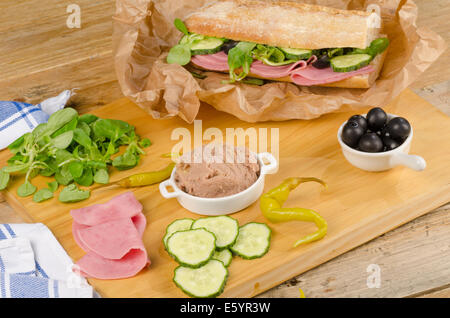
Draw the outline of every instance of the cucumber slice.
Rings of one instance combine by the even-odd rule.
[[[188,218],[182,218],[184,219],[179,219],[172,222],[172,223],[168,225],[166,229],[166,233],[163,239],[164,244],[167,249],[167,239],[174,233],[178,231],[182,231],[191,229],[192,224],[195,220]]]
[[[356,70],[369,64],[372,59],[372,56],[368,54],[352,54],[348,55],[343,55],[332,58],[330,61],[331,66],[334,72],[348,72]]]
[[[216,249],[220,250],[224,249],[234,244],[238,235],[239,231],[239,226],[238,222],[234,219],[228,216],[215,216],[211,217],[206,217],[198,219],[192,224],[192,229],[204,228],[214,234],[216,238]]]
[[[216,239],[214,234],[202,228],[190,230],[179,231],[172,234],[167,241],[167,251],[179,264],[186,267],[197,268],[207,263],[213,256],[215,249],[215,243]]]
[[[239,228],[239,234],[235,243],[230,249],[234,253],[245,259],[252,259],[261,257],[268,252],[270,244],[271,234],[271,229],[265,224],[261,223],[251,222]]]
[[[210,260],[207,264],[199,268],[194,269],[186,267],[180,266],[175,269],[173,280],[176,285],[185,293],[190,296],[199,298],[214,297],[218,296],[223,292],[228,276],[228,270],[221,261],[215,260]]]
[[[303,59],[309,59],[312,55],[312,50],[303,49],[287,48],[279,48],[285,53],[286,59],[289,59],[298,60]]]
[[[230,264],[232,259],[232,254],[230,250],[229,249],[225,249],[221,251],[216,251],[212,257],[212,259],[218,260],[221,261],[227,268]]]
[[[297,60],[290,59],[282,61],[283,62],[274,62],[266,58],[261,58],[260,61],[267,65],[274,66],[280,66],[284,65],[291,64],[297,61]]]
[[[224,40],[217,38],[212,37],[208,37],[206,38],[194,43],[191,47],[191,51],[192,55],[200,55],[213,54],[219,52],[224,42]]]

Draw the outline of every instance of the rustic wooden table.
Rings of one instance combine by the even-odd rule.
[[[66,21],[69,15],[66,11],[71,2],[54,0],[2,0],[0,4],[0,36],[2,43],[0,58],[0,100],[18,100],[33,103],[54,95],[67,88],[79,88],[78,93],[70,102],[70,106],[85,112],[122,97],[114,72],[111,43],[112,29],[111,15],[114,11],[114,0],[76,0],[81,10],[81,28],[67,28]],[[272,289],[260,295],[260,297],[299,297],[299,287],[307,297],[450,297],[450,203],[423,216]],[[448,50],[410,88],[450,116],[450,52]],[[438,33],[450,43],[450,8],[447,0],[416,0],[419,10],[418,26],[425,26]],[[0,223],[15,223],[23,221],[2,198],[0,193]],[[370,275],[367,271],[369,264],[377,264],[381,271],[380,288],[368,288],[367,280]],[[450,169],[444,173],[450,174]]]

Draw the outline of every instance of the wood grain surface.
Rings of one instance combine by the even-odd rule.
[[[81,7],[81,29],[69,29],[66,25],[67,16],[66,7],[73,2],[68,0],[2,0],[0,4],[0,33],[2,40],[2,51],[0,67],[2,74],[0,81],[0,96],[5,100],[20,100],[35,103],[52,96],[67,88],[79,88],[79,93],[72,101],[72,105],[87,110],[110,102],[122,97],[114,72],[112,52],[112,17],[114,10],[114,0],[79,0],[75,2]],[[448,21],[450,14],[450,7],[447,0],[417,0],[416,3],[419,9],[418,26],[430,28],[448,41],[450,37],[450,29]],[[411,87],[416,91],[428,86],[450,80],[450,69],[442,66],[450,65],[450,50],[447,50]]]
[[[84,112],[92,110],[122,96],[114,74],[111,40],[112,30],[111,16],[114,11],[114,0],[78,0],[82,14],[82,24],[80,29],[68,29],[65,24],[67,18],[66,7],[73,1],[41,0],[5,0],[0,2],[0,36],[2,40],[0,59],[0,100],[18,100],[36,103],[67,88],[79,88],[78,94],[70,100],[70,105]],[[421,256],[430,254],[430,236],[423,233],[440,233],[449,241],[448,233],[442,230],[448,223],[450,205],[421,217],[406,225],[309,271],[261,295],[268,297],[298,297],[298,286],[303,289],[307,297],[344,297],[348,296],[389,297],[449,297],[450,277],[444,278],[435,269],[448,262],[444,254],[440,257],[431,257],[428,261],[429,266],[424,266]],[[450,116],[450,69],[446,66],[450,64],[450,51],[448,50],[410,87],[418,94]],[[447,0],[415,0],[419,10],[418,26],[429,28],[438,33],[449,43],[450,37],[450,7]],[[372,257],[382,261],[382,276],[391,277],[387,285],[382,283],[382,291],[360,288],[361,280],[367,278],[366,265],[372,262]],[[2,198],[0,193],[0,223],[24,222]],[[402,280],[388,273],[396,273],[399,262],[386,255],[405,254],[405,260],[400,263],[408,263],[401,272]],[[363,267],[361,271],[344,270],[338,275],[326,275],[329,267],[340,268]],[[407,245],[410,239],[401,228],[410,229],[413,223],[417,239],[413,246]],[[449,248],[444,241],[438,239],[437,249]],[[327,290],[326,285],[342,292],[334,293]],[[443,222],[434,222],[436,213]],[[372,246],[370,254],[366,253],[367,245]],[[409,286],[417,286],[413,289],[409,295]],[[353,289],[361,291],[357,296]],[[316,281],[312,279],[315,275],[319,276]]]
[[[392,297],[416,297],[446,290],[448,286],[450,273],[450,249],[449,241],[450,233],[449,206],[438,209],[382,236],[328,262],[261,295],[261,297],[298,297],[299,287],[303,290],[306,297],[364,297],[384,297],[388,295]],[[381,271],[381,283],[379,288],[368,288],[367,283],[368,276],[367,269],[370,264],[377,264]]]

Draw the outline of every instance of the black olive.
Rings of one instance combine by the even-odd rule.
[[[360,115],[354,115],[347,120],[349,121],[356,121],[365,131],[367,128],[367,122],[366,118]]]
[[[377,107],[376,108],[372,108],[368,113],[366,119],[367,117],[368,128],[373,131],[375,132],[381,130],[386,123],[387,121],[387,115],[381,108]]]
[[[385,136],[386,137],[382,137],[382,140],[385,147],[385,150],[383,151],[387,151],[392,150],[400,146],[402,144],[395,140]]]
[[[374,153],[375,152],[379,152],[383,150],[383,143],[380,137],[375,133],[365,133],[360,139],[358,145],[358,149],[365,152],[370,152]]]
[[[229,51],[230,50],[236,46],[239,42],[240,41],[235,41],[232,40],[228,41],[223,44],[221,49],[222,49],[227,55]]]
[[[388,137],[390,137],[390,135],[388,131],[387,130],[387,126],[385,126],[381,129],[380,134],[381,138]]]
[[[315,68],[322,69],[326,68],[330,66],[330,62],[329,59],[328,54],[325,54],[321,56],[313,63],[312,64]]]
[[[409,123],[405,118],[401,117],[395,117],[389,121],[386,127],[386,130],[389,134],[390,138],[402,142],[409,136],[411,129],[411,127]]]
[[[349,146],[353,148],[355,148],[358,144],[360,137],[364,134],[365,130],[355,121],[348,121],[343,128],[341,137],[344,143]]]

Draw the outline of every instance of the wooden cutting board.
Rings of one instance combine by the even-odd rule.
[[[277,174],[267,176],[265,190],[272,188],[289,176],[313,176],[325,180],[330,187],[324,192],[319,185],[312,183],[302,185],[292,193],[285,206],[310,208],[318,211],[329,223],[329,232],[323,240],[293,249],[292,244],[300,237],[315,230],[313,225],[301,222],[270,224],[273,233],[270,251],[262,258],[254,260],[245,260],[235,257],[229,268],[230,273],[223,297],[246,297],[256,295],[332,258],[341,254],[450,201],[450,118],[407,89],[386,108],[387,111],[408,118],[414,129],[411,153],[422,155],[427,162],[427,169],[419,173],[401,166],[386,172],[373,173],[361,171],[347,163],[336,140],[337,128],[352,114],[365,113],[370,107],[349,113],[329,114],[312,121],[293,120],[284,122],[248,123],[204,105],[197,119],[203,119],[203,131],[210,127],[218,127],[225,135],[225,128],[279,128],[280,142],[279,151],[280,167]],[[159,193],[158,187],[154,185],[133,190],[137,198],[142,202],[148,223],[143,239],[152,262],[151,266],[132,278],[119,280],[88,280],[103,297],[181,297],[185,296],[172,282],[173,271],[177,265],[164,250],[162,239],[166,226],[176,219],[187,217],[196,218],[200,217],[182,208],[175,199],[164,199]],[[155,120],[127,99],[121,99],[93,112],[101,117],[125,120],[136,126],[138,133],[151,139],[153,143],[138,167],[128,171],[113,172],[111,182],[130,174],[162,168],[168,163],[168,159],[161,159],[160,155],[171,151],[172,146],[179,140],[171,140],[171,133],[175,128],[186,127],[192,132],[194,128],[178,118]],[[49,227],[75,262],[85,254],[74,242],[71,231],[72,220],[69,213],[70,209],[107,201],[114,196],[126,190],[115,188],[93,190],[90,200],[73,204],[62,204],[56,198],[40,204],[32,202],[32,198],[21,198],[16,195],[16,191],[23,178],[16,178],[5,192],[6,199],[21,216],[32,222],[42,222]],[[242,224],[252,221],[267,222],[262,216],[257,203],[233,215]],[[50,178],[38,177],[32,181],[37,187],[44,187]],[[10,155],[8,151],[1,151],[0,161],[1,167]]]

